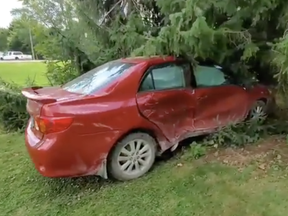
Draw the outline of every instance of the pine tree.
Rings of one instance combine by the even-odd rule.
[[[107,0],[103,1],[97,0],[72,0],[68,1],[58,0],[48,0],[44,2],[39,0],[25,0],[24,4],[39,21],[59,29],[59,24],[68,19],[71,14],[78,19],[77,23],[70,21],[70,26],[60,31],[66,42],[65,47],[69,47],[77,55],[81,55],[80,61],[90,60],[93,64],[91,68],[112,59],[134,55],[181,55],[193,60],[210,60],[218,64],[226,65],[233,69],[235,73],[248,74],[256,72],[261,79],[270,81],[272,76],[276,74],[279,83],[284,90],[288,80],[287,37],[286,32],[288,17],[288,2],[277,0],[200,0]],[[69,7],[52,8],[54,4],[62,5],[70,5],[68,11],[64,9]],[[52,19],[47,19],[50,12]]]

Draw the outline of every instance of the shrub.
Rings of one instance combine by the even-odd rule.
[[[29,117],[26,110],[26,100],[21,94],[21,88],[15,84],[7,83],[1,80],[0,83],[0,123],[3,129],[8,132],[13,131],[23,131],[27,122]]]
[[[246,121],[235,123],[230,124],[224,127],[216,133],[212,134],[206,138],[206,142],[214,145],[226,147],[227,146],[243,146],[246,144],[254,143],[260,139],[262,135],[267,134],[270,127],[269,125],[265,124],[266,122],[266,117],[262,115],[261,115],[257,118],[253,118]]]
[[[246,121],[241,122],[228,125],[224,127],[219,131],[208,136],[200,143],[194,142],[191,145],[191,152],[192,156],[196,159],[204,155],[207,150],[206,149],[207,146],[213,146],[214,148],[229,147],[243,147],[249,144],[255,143],[261,139],[268,135],[288,135],[288,124],[287,120],[283,119],[267,118],[263,115],[259,115],[259,117],[257,118],[250,119]]]
[[[61,85],[73,79],[79,75],[79,74],[74,66],[71,61],[48,61],[46,62],[47,66],[47,70],[46,75],[51,85]]]

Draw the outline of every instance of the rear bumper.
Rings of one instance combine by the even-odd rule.
[[[93,175],[97,175],[107,179],[106,162],[108,154],[114,143],[114,139],[106,139],[109,137],[117,139],[119,132],[112,131],[88,135],[72,135],[66,133],[51,134],[40,140],[34,135],[30,128],[30,124],[29,122],[25,135],[25,141],[27,149],[31,159],[35,166],[35,167],[40,174],[46,177],[75,177]]]

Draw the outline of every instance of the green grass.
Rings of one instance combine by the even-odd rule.
[[[245,215],[254,216],[282,216],[287,214],[288,208],[288,181],[286,172],[281,169],[258,175],[256,165],[246,166],[241,173],[238,169],[213,162],[205,163],[193,160],[191,156],[191,152],[187,151],[183,154],[178,154],[168,161],[158,163],[152,172],[140,179],[125,183],[102,182],[93,177],[74,179],[50,179],[42,177],[35,171],[24,146],[24,136],[17,134],[1,134],[0,139],[0,150],[1,154],[0,161],[0,215],[27,216],[51,215],[68,216],[90,216],[94,215],[113,216],[141,215],[146,216],[169,215],[189,216],[194,215],[213,216],[217,215],[226,216],[241,216]],[[183,166],[177,166],[180,162]]]
[[[16,63],[0,63],[0,78],[4,80],[4,81],[13,82],[22,86],[26,85],[28,79],[33,80],[35,80],[35,83],[39,85],[47,85],[48,81],[45,75],[46,67],[45,63],[39,62],[35,63],[27,62],[18,62]]]

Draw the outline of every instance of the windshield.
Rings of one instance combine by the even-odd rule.
[[[70,92],[85,94],[91,94],[103,87],[105,86],[112,81],[118,78],[126,71],[131,67],[135,64],[133,64],[120,62],[121,61],[112,61],[93,69],[86,73],[78,77],[73,80],[62,86],[63,89]]]

